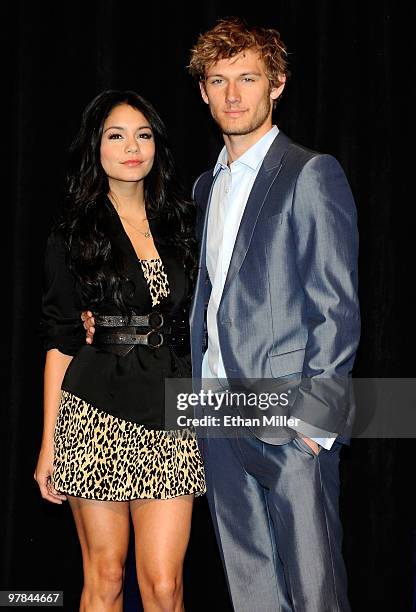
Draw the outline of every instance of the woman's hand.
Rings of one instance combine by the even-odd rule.
[[[51,482],[51,477],[53,470],[53,459],[54,455],[53,444],[49,447],[42,446],[35,471],[34,478],[38,483],[42,497],[51,502],[56,504],[60,504],[67,499],[66,496],[56,491]]]

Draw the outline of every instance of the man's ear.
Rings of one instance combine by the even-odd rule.
[[[279,75],[279,80],[280,84],[271,88],[270,94],[270,98],[273,100],[277,100],[282,93],[285,86],[286,80],[286,76],[284,75]]]
[[[205,82],[201,80],[199,83],[200,90],[203,101],[207,104],[209,104],[209,100],[207,95],[206,92],[205,86]]]

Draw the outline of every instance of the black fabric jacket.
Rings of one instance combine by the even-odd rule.
[[[80,317],[81,311],[91,306],[82,303],[81,292],[67,262],[67,251],[63,236],[53,232],[48,239],[45,256],[44,289],[42,303],[41,333],[45,350],[56,349],[65,354],[74,356],[64,377],[62,388],[89,403],[98,409],[120,418],[138,423],[154,429],[164,428],[164,381],[166,377],[191,377],[189,346],[178,349],[163,345],[158,350],[138,345],[125,356],[116,355],[102,348],[85,344],[85,333]],[[152,311],[151,297],[139,260],[115,210],[110,206],[110,229],[113,243],[123,254],[126,279],[122,284],[122,294],[126,305],[134,314],[143,315]],[[190,285],[189,276],[182,263],[174,246],[167,244],[155,223],[151,224],[152,234],[168,278],[170,293],[157,307],[158,312],[176,316],[188,322]],[[103,302],[94,312],[103,314],[122,314],[110,297],[106,297]]]

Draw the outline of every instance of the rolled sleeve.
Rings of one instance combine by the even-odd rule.
[[[40,324],[40,333],[43,347],[46,351],[55,348],[67,355],[73,356],[85,342],[85,335],[80,317],[81,305],[75,279],[67,264],[65,244],[62,237],[58,234],[51,234],[48,240],[45,253],[44,276],[44,284],[42,300],[42,312]]]

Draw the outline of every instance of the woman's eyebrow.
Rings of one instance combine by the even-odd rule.
[[[112,129],[125,130],[126,128],[122,126],[113,125],[108,127],[104,130],[104,133]],[[149,125],[142,125],[137,128],[135,128],[139,130],[144,129],[151,129],[151,126]]]

